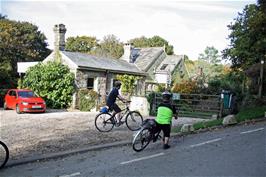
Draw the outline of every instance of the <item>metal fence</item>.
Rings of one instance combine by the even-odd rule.
[[[179,116],[183,117],[204,118],[208,119],[213,118],[218,118],[222,116],[223,105],[223,101],[220,96],[221,95],[216,95],[194,94],[182,94],[174,93],[172,102],[177,108],[179,112]],[[156,113],[158,106],[162,101],[162,95],[160,94],[153,94],[151,101],[151,114],[156,115]]]

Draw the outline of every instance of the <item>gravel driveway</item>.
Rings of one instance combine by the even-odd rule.
[[[97,130],[94,125],[94,119],[97,113],[85,112],[69,112],[65,110],[49,110],[45,113],[38,114],[34,113],[28,114],[29,113],[18,114],[13,110],[6,110],[0,109],[0,139],[6,143],[10,151],[10,160],[20,160],[38,155],[61,152],[68,150],[73,150],[86,148],[92,145],[97,145],[124,140],[132,140],[133,136],[133,132],[128,129],[125,124],[119,127],[115,127],[111,132],[106,133],[102,133]],[[174,126],[186,123],[192,123],[202,120],[189,118],[178,118],[180,119],[172,121]]]
[[[132,139],[133,132],[129,131],[126,126],[116,127],[110,132],[106,133],[101,133],[97,131],[94,125],[94,120],[96,113],[80,112],[73,112],[50,110],[43,114],[18,114],[13,110],[0,110],[0,139],[6,143],[10,151],[10,160],[17,160],[37,155],[57,152],[69,150],[74,150],[78,148],[85,148],[91,145],[98,145],[100,144],[123,140],[128,140]]]

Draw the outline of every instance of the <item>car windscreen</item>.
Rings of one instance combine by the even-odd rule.
[[[36,95],[31,91],[22,91],[18,92],[18,95],[19,97],[28,98],[36,97]]]

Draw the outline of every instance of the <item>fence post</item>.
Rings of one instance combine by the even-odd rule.
[[[223,98],[222,97],[218,100],[220,100],[219,103],[220,103],[220,107],[219,118],[222,118],[223,108]]]

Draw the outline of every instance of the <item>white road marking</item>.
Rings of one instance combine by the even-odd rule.
[[[207,144],[215,142],[222,140],[222,138],[218,138],[216,139],[215,139],[204,142],[197,144],[191,145],[189,146],[193,148],[194,147],[195,147]]]
[[[253,133],[254,132],[263,130],[265,128],[260,128],[252,130],[243,132],[239,133],[242,134]]]
[[[72,177],[81,175],[81,173],[79,172],[74,173],[73,174],[58,176],[61,177]]]
[[[134,159],[129,161],[121,162],[120,164],[122,165],[134,162],[138,161],[145,160],[152,158],[153,158],[164,155],[166,153],[160,153],[158,154],[152,155],[144,157],[138,158],[139,159]]]

